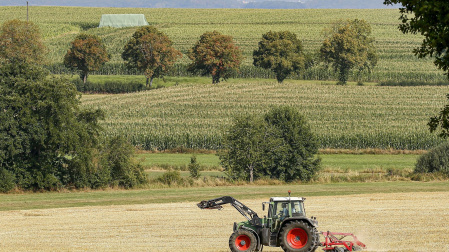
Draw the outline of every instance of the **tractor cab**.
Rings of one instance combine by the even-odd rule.
[[[292,218],[305,217],[306,215],[304,206],[304,202],[305,198],[299,197],[272,197],[269,202],[263,202],[263,208],[265,211],[265,205],[268,205],[268,215],[264,219],[265,227],[269,228],[271,232],[278,232],[281,225],[286,219]]]
[[[270,205],[268,213],[268,218],[276,216],[280,218],[284,218],[301,216],[305,216],[304,201],[305,199],[301,197],[271,197],[269,203]]]

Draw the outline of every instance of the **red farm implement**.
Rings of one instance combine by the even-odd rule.
[[[321,243],[321,247],[322,246],[324,251],[331,252],[336,252],[357,251],[361,251],[361,250],[366,248],[365,244],[359,241],[355,235],[351,233],[344,233],[332,232],[326,231],[328,232],[321,232],[321,233],[324,237],[325,241]],[[346,240],[344,239],[351,237],[352,237],[352,241]]]

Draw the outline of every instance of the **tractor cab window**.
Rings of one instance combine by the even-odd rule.
[[[283,219],[287,217],[289,215],[288,203],[286,202],[276,202],[274,205],[274,212],[279,219]]]
[[[295,202],[291,202],[292,215],[295,216],[300,215],[304,215],[303,203],[302,205],[301,202],[297,201],[293,201]]]
[[[305,215],[302,202],[298,201],[293,201],[289,202],[276,202],[273,206],[273,216],[278,219],[282,220],[288,217],[298,216],[303,215]],[[291,215],[289,212],[291,208]]]

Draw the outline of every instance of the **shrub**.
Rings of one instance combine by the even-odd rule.
[[[190,177],[194,179],[198,179],[201,176],[200,171],[200,165],[198,164],[196,156],[192,156],[189,164],[188,167],[190,173]]]
[[[427,153],[420,156],[416,163],[414,173],[441,173],[449,176],[449,142],[446,142],[435,148],[431,150]]]
[[[171,170],[166,172],[157,179],[160,182],[164,184],[170,185],[177,184],[181,184],[183,183],[183,179],[181,176],[180,172],[175,170]]]

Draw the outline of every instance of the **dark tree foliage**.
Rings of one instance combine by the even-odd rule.
[[[449,20],[448,16],[449,10],[449,2],[441,0],[437,1],[419,0],[386,0],[383,4],[401,4],[400,13],[401,15],[399,19],[403,22],[399,26],[399,30],[405,33],[417,34],[418,33],[424,36],[423,42],[420,47],[414,49],[413,52],[420,58],[430,56],[435,58],[434,63],[438,68],[442,69],[449,78],[449,56],[448,52],[449,48]],[[442,131],[439,136],[446,138],[449,136],[449,123],[448,119],[449,113],[449,105],[446,105],[440,112],[438,116],[432,117],[428,124],[431,132],[436,131],[440,126]]]
[[[224,143],[225,151],[220,154],[220,159],[226,173],[233,179],[243,179],[251,181],[255,179],[266,177],[277,179],[284,181],[292,181],[296,180],[309,181],[314,177],[320,166],[320,159],[314,158],[318,151],[318,142],[307,123],[304,117],[294,108],[283,106],[271,110],[266,114],[262,116],[239,116],[234,119],[234,122],[226,134]]]
[[[355,68],[360,71],[367,69],[370,71],[374,68],[377,63],[377,58],[376,49],[374,44],[375,40],[371,35],[371,26],[366,21],[356,19],[354,20],[340,20],[335,23],[329,28],[325,29],[326,37],[320,49],[320,53],[322,58],[327,64],[331,64],[334,69],[338,74],[339,84],[346,84],[349,77],[349,73],[351,69]]]
[[[434,64],[447,73],[449,73],[449,56],[448,52],[449,46],[449,32],[447,28],[449,25],[448,12],[449,14],[449,2],[442,0],[435,1],[421,0],[386,0],[383,4],[402,4],[402,8],[399,8],[401,15],[399,19],[403,22],[399,26],[399,28],[403,33],[420,34],[424,36],[423,42],[420,47],[414,49],[414,53],[420,58],[428,56],[435,57]]]
[[[80,77],[86,84],[89,72],[96,71],[100,70],[105,63],[109,61],[110,56],[107,52],[106,48],[102,41],[98,36],[89,34],[79,34],[71,44],[71,48],[69,49],[64,57],[64,65],[69,68],[76,69],[80,71]]]
[[[182,56],[181,52],[175,49],[172,42],[169,37],[152,26],[145,26],[138,29],[127,43],[122,54],[122,58],[126,61],[126,64],[129,69],[136,69],[140,71],[143,71],[147,79],[146,84],[151,87],[154,78],[162,77],[176,61],[176,60]]]
[[[18,64],[24,63],[31,64],[41,64],[44,60],[44,54],[46,50],[41,37],[38,27],[31,22],[12,20],[3,23],[0,33],[0,65],[2,60],[7,63]]]
[[[268,112],[264,117],[264,121],[277,132],[282,140],[284,148],[286,149],[286,154],[280,155],[272,155],[268,157],[271,159],[271,177],[280,178],[286,181],[290,181],[298,179],[304,181],[308,181],[313,178],[319,168],[321,160],[314,157],[318,152],[319,143],[316,137],[311,130],[304,116],[299,113],[299,111],[291,107],[284,106],[284,107],[275,108]],[[276,154],[271,148],[269,151]]]
[[[258,50],[253,51],[253,64],[266,69],[270,69],[275,73],[277,81],[280,83],[293,72],[303,69],[305,64],[305,57],[303,50],[302,42],[297,38],[296,34],[286,31],[275,32],[271,31],[262,35],[262,39],[258,44]]]
[[[80,187],[89,186],[92,181],[90,176],[93,172],[91,149],[96,147],[100,129],[97,121],[103,117],[103,111],[81,110],[80,105],[79,94],[71,83],[62,79],[48,76],[45,71],[36,66],[23,64],[6,64],[1,67],[0,72],[0,131],[0,168],[14,175],[14,184],[23,189],[43,190],[56,189],[65,185],[74,185]]]
[[[188,57],[193,61],[189,66],[189,71],[194,72],[199,72],[203,75],[211,75],[213,84],[219,83],[221,79],[227,79],[233,72],[238,71],[242,60],[242,51],[235,45],[231,36],[223,35],[216,31],[211,32],[207,32],[201,35],[200,39],[189,52]]]
[[[448,104],[440,111],[439,115],[435,116],[431,118],[428,124],[431,133],[432,133],[438,130],[439,126],[441,128],[441,132],[440,132],[439,136],[443,138],[448,138],[449,136],[449,104]],[[447,98],[449,101],[449,95],[448,93]]]

